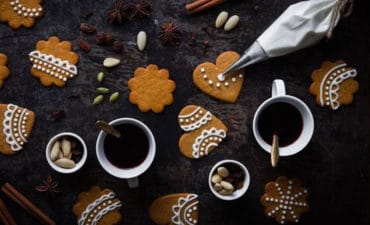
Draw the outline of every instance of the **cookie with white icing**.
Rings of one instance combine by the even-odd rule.
[[[261,204],[265,207],[265,215],[269,217],[274,217],[277,222],[281,224],[288,222],[294,222],[298,223],[300,219],[301,215],[309,210],[309,206],[307,202],[308,193],[307,189],[301,187],[301,183],[299,179],[295,178],[290,180],[286,177],[283,176],[278,178],[275,182],[270,182],[265,185],[265,193],[260,199]]]
[[[206,62],[201,64],[197,66],[193,72],[193,81],[196,86],[202,91],[207,94],[217,99],[228,102],[232,103],[236,102],[241,90],[244,80],[244,71],[243,69],[227,74],[226,79],[222,81],[218,79],[218,75],[222,73],[237,60],[241,56],[237,53],[232,51],[227,51],[220,54],[217,58],[215,64],[211,62]]]
[[[29,53],[29,59],[32,64],[31,74],[35,77],[40,79],[41,84],[44,86],[48,86],[55,85],[59,87],[63,87],[66,84],[67,80],[77,76],[78,73],[76,65],[79,59],[79,57],[76,53],[72,51],[72,46],[71,42],[65,41],[60,41],[58,37],[52,36],[46,41],[42,40],[36,43],[36,50]]]
[[[11,104],[0,104],[0,152],[7,155],[11,155],[23,149],[24,144],[26,143],[31,133],[34,124],[35,116],[34,112],[24,108]]]
[[[153,201],[149,209],[149,213],[151,220],[155,223],[159,225],[194,225],[198,223],[199,211],[198,205],[199,203],[198,197],[196,194],[186,193],[179,193],[177,194],[173,194],[160,197]]]
[[[327,106],[336,111],[341,105],[346,105],[351,104],[353,100],[353,96],[359,89],[359,83],[354,79],[357,75],[356,69],[349,67],[343,60],[339,60],[335,62],[325,61],[320,69],[315,70],[311,75],[313,82],[310,87],[310,93],[316,96],[316,103],[323,107]]]
[[[100,187],[94,186],[87,192],[83,192],[79,194],[77,202],[73,207],[73,212],[78,218],[78,225],[112,225],[120,223],[122,217],[119,210],[122,205],[121,201],[116,198],[115,194],[112,190],[108,189],[103,189],[103,191]]]
[[[42,0],[0,0],[0,22],[7,22],[12,29],[17,29],[23,26],[29,28],[33,26],[35,22],[35,20],[43,15],[43,9],[41,4]]]
[[[195,105],[186,105],[180,112],[178,116],[178,122],[181,129],[187,132],[180,137],[179,142],[179,148],[181,153],[188,158],[197,159],[207,155],[215,149],[226,136],[228,130],[224,123],[215,116],[209,111],[202,107]]]

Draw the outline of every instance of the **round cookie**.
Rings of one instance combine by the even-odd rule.
[[[353,100],[353,96],[359,89],[359,83],[353,78],[357,76],[356,69],[349,67],[343,60],[339,60],[335,62],[326,61],[323,63],[321,68],[316,70],[312,72],[311,77],[313,81],[309,89],[310,93],[316,96],[316,103],[323,107],[327,106],[334,110],[338,109],[342,104],[345,105],[351,104]]]
[[[72,44],[67,41],[60,41],[58,37],[52,36],[46,41],[41,41],[37,42],[36,46],[36,50],[29,53],[29,58],[32,64],[31,74],[35,77],[40,79],[41,84],[44,86],[50,86],[54,84],[59,87],[63,87],[68,79],[72,78],[77,75],[78,71],[76,65],[80,57],[76,53],[72,51]]]
[[[43,9],[41,5],[42,0],[0,0],[0,22],[8,22],[9,26],[13,29],[17,29],[23,26],[29,28],[33,26],[35,22],[35,20],[43,15]]]
[[[159,225],[194,225],[198,223],[199,211],[198,206],[199,202],[197,194],[183,193],[173,194],[160,197],[153,201],[149,209],[149,216],[153,222]]]
[[[172,92],[177,88],[175,82],[169,79],[169,73],[167,69],[161,69],[159,70],[157,65],[150,64],[145,68],[140,67],[136,69],[134,73],[134,77],[128,81],[128,86],[130,90],[129,101],[134,104],[138,105],[140,112],[147,112],[151,110],[156,113],[159,113],[163,111],[165,106],[171,105],[174,100]]]
[[[35,118],[35,114],[31,111],[27,109],[11,104],[0,104],[0,153],[8,155],[12,155],[19,151],[23,149],[23,146],[27,141],[31,133],[34,123]]]
[[[299,222],[301,215],[309,210],[309,207],[307,201],[308,193],[307,189],[301,187],[301,183],[299,179],[295,178],[290,180],[284,176],[280,176],[275,182],[270,182],[265,185],[265,193],[260,199],[261,203],[265,208],[264,214],[269,217],[274,217],[277,222],[283,224],[287,222]]]
[[[179,148],[181,153],[185,156],[192,159],[197,159],[207,155],[215,149],[219,144],[226,136],[228,130],[221,120],[220,120],[210,112],[202,107],[195,105],[186,105],[179,113],[178,118],[178,122],[181,128],[182,129],[187,132],[180,137],[179,142]]]
[[[5,79],[9,76],[10,72],[6,65],[7,65],[7,60],[8,62],[7,56],[4,54],[0,53],[0,88],[2,87]]]
[[[225,81],[219,81],[217,77],[219,74],[223,72],[237,60],[241,56],[237,53],[232,51],[226,51],[219,55],[216,60],[216,64],[210,62],[206,62],[201,64],[197,66],[193,72],[193,81],[196,86],[202,91],[207,94],[217,99],[228,102],[232,103],[236,102],[241,90],[244,80],[244,70],[242,69],[234,72],[227,75]]]
[[[102,189],[96,186],[92,186],[88,192],[83,192],[79,194],[77,202],[73,207],[73,212],[78,218],[78,225],[90,225],[94,224],[101,225],[111,225],[118,224],[121,220],[122,217],[119,210],[122,205],[120,200],[115,197],[115,193],[109,189]]]

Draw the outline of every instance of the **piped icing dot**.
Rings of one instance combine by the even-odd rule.
[[[209,85],[212,85],[214,83],[212,82],[214,81],[210,80],[208,81]]]
[[[233,78],[231,79],[234,84],[236,82],[236,78],[235,77],[231,77]]]
[[[201,72],[204,73],[205,73],[205,68],[201,68]]]
[[[205,73],[203,76],[204,79],[207,79],[208,77]]]

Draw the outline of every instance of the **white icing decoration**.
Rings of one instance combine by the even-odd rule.
[[[39,51],[35,50],[37,51],[32,51],[29,55],[30,61],[36,65],[38,70],[44,71],[51,76],[52,76],[51,71],[46,69],[41,65],[43,65],[46,67],[51,64],[53,66],[58,67],[57,71],[58,71],[59,69],[62,74],[66,74],[66,78],[72,78],[77,75],[77,67],[66,60],[63,60],[52,55],[44,54]],[[65,78],[62,76],[58,76],[58,72],[54,76],[62,80]]]
[[[80,219],[78,221],[78,225],[83,225],[88,223],[92,220],[86,218],[90,215],[90,217],[94,217],[91,223],[91,225],[96,225],[99,220],[105,215],[109,212],[114,210],[122,206],[121,201],[118,200],[112,203],[112,201],[115,197],[115,193],[111,192],[110,193],[102,195],[101,197],[97,199],[93,202],[88,205],[85,210],[81,215]],[[106,201],[110,199],[110,202],[108,202],[108,206],[104,208],[101,206],[105,206],[107,205]],[[94,213],[92,214],[89,213]]]
[[[40,6],[40,8],[28,8],[21,4],[19,0],[10,0],[10,5],[11,5],[14,12],[16,12],[19,16],[26,17],[35,18],[40,16],[40,12],[44,11],[43,10]],[[32,11],[33,13],[30,12]]]
[[[191,131],[197,129],[203,125],[207,124],[207,122],[212,120],[212,115],[208,110],[201,118],[194,123],[186,125],[181,125],[181,128],[185,131]]]
[[[27,120],[27,109],[23,109],[20,113],[19,111],[19,107],[15,105],[11,104],[7,104],[7,109],[4,113],[3,128],[3,132],[6,138],[6,141],[9,145],[12,151],[18,151],[22,149],[22,145],[26,142],[27,142],[26,138],[27,134],[26,135],[26,130],[21,128],[21,124],[25,124]],[[12,122],[13,120],[18,122]]]
[[[356,77],[358,72],[354,69],[353,69],[346,71],[345,68],[341,68],[346,66],[346,64],[345,63],[336,66],[330,69],[324,76],[320,85],[320,102],[321,106],[327,105],[329,106],[330,105],[333,110],[334,110],[338,109],[340,105],[339,100],[339,96],[338,92],[340,87],[340,84],[345,80],[350,78],[351,77]],[[337,76],[333,77],[334,74],[333,71],[337,71],[336,75]],[[326,92],[328,92],[327,97],[324,97]],[[324,89],[326,90],[328,91],[324,91]],[[326,82],[327,86],[325,84]]]
[[[197,199],[198,196],[195,194],[190,194],[185,197],[180,197],[178,200],[177,205],[172,206],[172,211],[174,215],[172,216],[171,220],[174,225],[194,225],[198,222],[195,219],[191,218],[191,212],[194,212],[191,208],[197,205],[198,205],[199,201]]]
[[[192,146],[193,152],[192,151],[192,156],[195,158],[199,158],[200,152],[203,151],[204,151],[204,154],[208,155],[208,150],[212,147],[217,147],[219,142],[209,142],[207,146],[205,147],[205,151],[201,149],[200,147],[204,140],[204,143],[209,137],[216,136],[220,138],[225,138],[226,136],[226,131],[221,129],[219,131],[217,128],[213,127],[209,130],[203,130],[201,135],[197,137],[195,141]]]
[[[301,207],[306,207],[307,203],[295,200],[295,198],[299,197],[303,195],[301,191],[293,195],[289,189],[290,186],[288,186],[288,190],[285,190],[285,194],[283,191],[279,191],[282,189],[279,184],[276,181],[275,185],[276,191],[280,194],[276,198],[272,197],[265,197],[265,201],[268,202],[272,202],[279,203],[277,202],[281,203],[269,212],[267,212],[268,216],[272,216],[271,217],[280,212],[285,215],[286,214],[291,214],[293,219],[297,217],[296,213],[292,207],[290,206]],[[286,222],[286,217],[282,215],[280,221],[278,221],[282,224]],[[289,185],[293,184],[294,183],[290,180],[288,181]],[[285,199],[289,199],[292,201],[286,201],[282,200],[285,198]]]

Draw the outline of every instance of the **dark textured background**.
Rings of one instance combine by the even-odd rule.
[[[0,91],[0,102],[17,104],[33,110],[38,117],[30,139],[23,151],[12,157],[0,156],[0,184],[9,181],[60,224],[76,224],[76,219],[71,210],[78,194],[93,185],[114,189],[122,201],[123,224],[151,225],[147,210],[152,200],[162,195],[179,192],[193,192],[200,195],[200,225],[275,224],[274,220],[265,217],[259,199],[264,190],[264,184],[282,175],[299,178],[310,191],[310,212],[303,216],[300,224],[351,224],[364,225],[370,223],[369,139],[370,135],[369,102],[370,49],[369,38],[370,31],[367,1],[356,1],[353,15],[340,23],[335,32],[333,39],[291,55],[270,60],[247,69],[245,82],[238,101],[233,105],[214,100],[199,91],[192,83],[192,71],[197,64],[208,60],[213,61],[220,52],[227,50],[243,51],[290,4],[298,1],[267,0],[233,1],[198,15],[189,17],[183,12],[185,1],[153,0],[151,16],[118,26],[109,25],[104,17],[112,1],[72,0],[48,1],[44,2],[45,15],[30,29],[11,30],[6,24],[0,24],[0,51],[8,55],[11,75]],[[278,168],[274,169],[269,165],[269,155],[260,148],[254,139],[251,126],[254,112],[260,103],[270,96],[271,81],[277,77],[285,80],[288,93],[297,96],[306,102],[312,111],[315,119],[315,131],[312,141],[302,153],[281,160]],[[129,191],[125,180],[116,179],[104,172],[97,161],[95,153],[95,140],[99,131],[94,124],[97,119],[109,121],[121,117],[132,117],[142,120],[152,129],[158,143],[158,153],[150,170],[140,177],[141,187]],[[213,154],[199,160],[188,160],[179,153],[177,143],[182,132],[177,125],[177,112],[188,103],[202,105],[219,117],[231,129],[228,138]],[[80,74],[63,88],[44,88],[30,74],[30,65],[27,54],[34,49],[37,41],[46,39],[53,34],[64,40],[71,40],[80,57],[78,68]],[[322,61],[342,59],[357,69],[360,88],[352,105],[342,107],[336,111],[321,108],[315,104],[315,98],[309,94],[310,73],[321,65]],[[136,106],[129,103],[126,83],[136,68],[151,63],[169,69],[171,78],[177,83],[174,104],[166,108],[162,114],[141,113]],[[89,152],[87,162],[79,172],[69,175],[58,174],[49,167],[45,158],[45,147],[50,137],[62,131],[74,131],[85,139]],[[207,179],[210,168],[218,161],[225,158],[237,159],[246,165],[251,175],[251,184],[245,196],[235,202],[223,202],[212,195],[208,188]],[[118,56],[107,47],[92,45],[92,50],[87,54],[77,49],[77,42],[83,38],[93,43],[94,37],[81,33],[78,26],[82,21],[96,24],[99,30],[110,32],[125,43],[126,50]],[[183,38],[180,46],[170,47],[163,46],[158,39],[158,22],[162,23],[172,18],[181,28]],[[112,105],[106,99],[102,105],[94,106],[90,103],[96,94],[96,74],[102,70],[107,75],[103,85],[121,92],[121,98]],[[229,33],[212,28],[217,15],[222,9],[241,16],[241,22],[236,29]],[[60,195],[47,196],[33,190],[49,173],[59,182],[63,191]],[[6,197],[0,194],[16,217],[18,224],[39,224]],[[148,44],[144,52],[139,52],[134,44],[136,35],[141,30],[148,32]],[[109,55],[123,60],[119,67],[109,70],[102,67],[102,60]],[[51,111],[65,110],[66,118],[56,121],[51,117]],[[189,47],[187,39],[194,34],[197,39],[197,46]],[[203,50],[203,40],[208,40],[211,45],[205,53]],[[87,20],[80,17],[89,12],[94,14]],[[259,5],[260,10],[256,14],[254,5]]]

